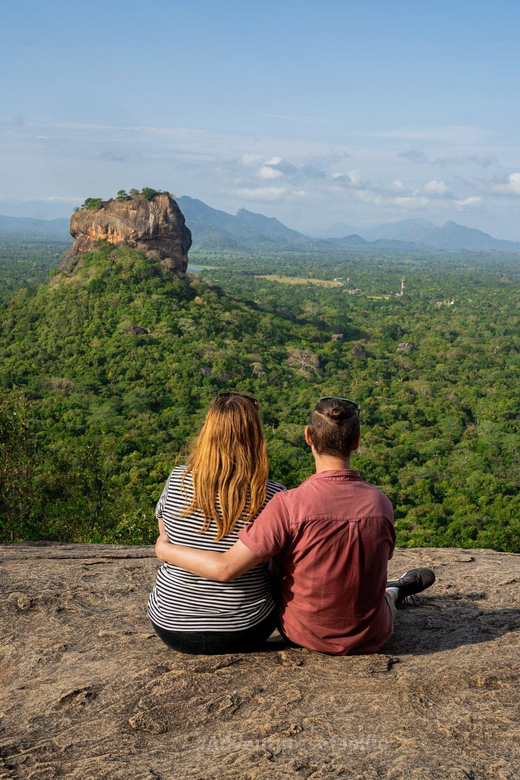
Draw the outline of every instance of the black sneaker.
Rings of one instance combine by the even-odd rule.
[[[402,603],[407,597],[412,597],[430,587],[435,581],[435,574],[430,568],[419,568],[407,571],[400,579],[387,582],[386,587],[387,589],[391,587],[398,588],[399,593],[395,603]]]

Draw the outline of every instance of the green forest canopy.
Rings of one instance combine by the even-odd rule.
[[[353,462],[365,478],[382,488],[394,502],[399,545],[478,546],[520,552],[520,476],[518,448],[519,407],[518,378],[520,360],[518,258],[459,255],[406,258],[384,254],[242,256],[238,253],[193,255],[193,263],[218,267],[202,271],[199,277],[170,275],[136,251],[103,245],[87,257],[81,272],[68,279],[59,274],[43,287],[21,286],[0,309],[0,433],[0,502],[2,541],[43,538],[67,541],[150,542],[156,537],[153,507],[172,465],[181,461],[212,397],[224,389],[237,389],[260,398],[267,435],[272,476],[292,488],[312,472],[312,460],[303,442],[303,426],[315,400],[322,395],[337,394],[355,398],[361,405],[363,443]],[[260,278],[266,274],[341,280],[342,286],[291,285]],[[397,298],[404,278],[404,294]]]

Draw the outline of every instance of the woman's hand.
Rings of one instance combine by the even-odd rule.
[[[155,545],[155,553],[157,558],[162,562],[166,562],[167,559],[166,554],[166,550],[171,546],[168,539],[167,535],[160,534],[157,539]]]
[[[163,537],[162,538],[168,541],[169,540],[165,527],[164,522],[162,518],[158,518],[159,538]]]
[[[155,547],[155,551],[156,557],[163,562],[167,561],[164,555],[165,549],[165,545],[169,545],[169,538],[166,531],[163,519],[162,518],[158,518],[159,535],[156,541]]]

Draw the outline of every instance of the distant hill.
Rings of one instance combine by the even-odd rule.
[[[338,246],[345,247],[368,246],[370,242],[363,238],[359,235],[354,233],[355,234],[348,235],[342,238],[329,238],[328,241]]]
[[[495,251],[516,252],[520,251],[520,242],[508,241],[497,239],[482,231],[461,225],[452,221],[447,221],[441,228],[423,220],[406,220],[401,222],[383,226],[373,231],[373,235],[377,233],[379,238],[391,239],[403,242],[412,242],[420,246],[424,246],[451,251],[465,250],[478,251]],[[386,232],[386,236],[380,234]]]
[[[433,229],[437,229],[436,225],[428,221],[421,218],[412,218],[395,222],[382,224],[373,228],[361,229],[357,232],[370,242],[372,242],[383,239],[388,240],[416,240],[412,237],[415,231]]]
[[[520,252],[520,242],[501,240],[497,239],[486,233],[477,229],[469,228],[448,220],[442,227],[427,230],[420,237],[418,236],[415,240],[440,249],[455,250],[490,251]]]
[[[479,252],[483,251],[520,252],[520,242],[497,239],[482,231],[464,226],[449,220],[441,228],[419,217],[381,225],[368,229],[359,228],[352,233],[339,238],[331,232],[327,241],[341,247],[358,246],[364,246],[401,251],[423,251],[434,250],[457,251],[463,250]],[[330,232],[334,229],[338,225],[330,227]]]
[[[51,220],[38,219],[22,217],[0,216],[0,235],[27,238],[72,241],[69,231],[69,219],[59,218]]]
[[[241,249],[274,251],[288,249],[314,250],[321,247],[330,250],[331,246],[326,242],[312,238],[289,228],[275,218],[271,218],[240,208],[236,215],[212,208],[201,201],[187,196],[181,196],[177,201],[192,232],[194,249]]]

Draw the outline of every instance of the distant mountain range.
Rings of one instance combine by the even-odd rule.
[[[482,231],[464,226],[448,220],[441,228],[423,219],[417,218],[382,224],[371,229],[355,228],[340,223],[332,226],[328,231],[316,231],[315,235],[329,232],[328,241],[342,247],[365,246],[406,250],[418,249],[425,250],[432,249],[450,251],[457,251],[461,250],[476,251],[520,252],[520,242],[497,239]],[[339,229],[344,227],[349,229],[342,238],[337,235]]]
[[[331,249],[330,245],[321,240],[304,235],[283,225],[279,220],[248,211],[243,208],[239,209],[236,215],[214,209],[201,201],[187,196],[182,196],[176,199],[192,232],[194,243],[194,248],[211,250],[215,249],[269,250],[292,249],[313,250],[321,247]]]
[[[40,239],[72,241],[69,230],[70,219],[60,218],[50,220],[22,217],[0,216],[0,236],[7,236],[36,239]]]
[[[499,240],[479,230],[466,227],[450,221],[439,227],[423,219],[410,219],[384,224],[367,230],[357,229],[344,223],[339,223],[324,231],[316,231],[313,238],[284,226],[278,219],[240,209],[235,216],[212,208],[201,201],[184,196],[176,199],[193,234],[194,248],[200,249],[299,250],[314,250],[333,251],[333,247],[346,249],[363,247],[399,251],[430,251],[434,250],[455,251],[463,250],[480,251],[520,252],[520,242]]]
[[[478,252],[489,251],[520,253],[520,242],[499,240],[484,232],[449,221],[440,227],[423,219],[409,219],[380,225],[371,229],[357,228],[345,223],[338,223],[327,230],[315,231],[312,237],[289,228],[275,218],[271,218],[240,208],[236,215],[212,208],[202,201],[186,196],[181,196],[177,201],[193,234],[193,248],[208,251],[230,250],[267,252],[294,251],[321,251],[329,253],[346,249],[385,249],[395,251],[458,251],[462,250]],[[70,241],[69,220],[60,218],[51,220],[44,220],[21,217],[0,216],[0,235],[33,239]]]

